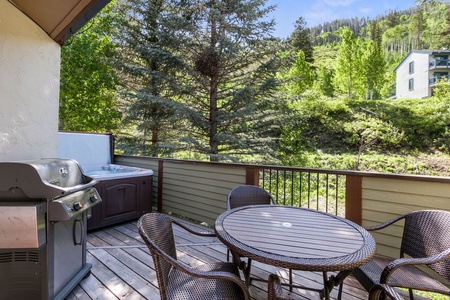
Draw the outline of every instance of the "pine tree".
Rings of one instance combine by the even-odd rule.
[[[275,75],[278,68],[278,51],[282,50],[281,44],[270,36],[274,26],[274,20],[267,20],[266,15],[274,9],[273,6],[265,7],[266,0],[186,0],[187,6],[185,13],[190,15],[193,27],[187,34],[190,40],[180,51],[180,55],[189,58],[192,62],[192,70],[188,74],[188,81],[192,83],[190,95],[185,98],[187,104],[197,113],[191,115],[194,127],[189,136],[189,143],[199,152],[208,156],[211,161],[243,159],[254,159],[270,156],[276,146],[277,126],[276,119],[280,116],[274,112],[276,104],[275,94],[278,84]]]
[[[188,109],[179,99],[188,92],[184,83],[180,78],[186,69],[185,60],[176,54],[177,48],[183,44],[184,37],[180,29],[184,26],[189,26],[189,21],[182,15],[183,7],[172,6],[172,1],[156,0],[131,0],[120,2],[117,9],[123,18],[118,23],[118,34],[116,38],[120,50],[116,65],[126,85],[122,93],[124,115],[124,127],[117,139],[118,147],[127,153],[147,155],[156,157],[169,154],[176,150],[178,143],[178,131],[182,130]]]
[[[313,49],[310,35],[310,31],[307,27],[306,28],[307,24],[303,17],[299,17],[295,23],[295,28],[290,37],[288,41],[293,48],[293,53],[297,53],[300,49],[304,54],[306,62],[313,64],[314,60],[313,55]]]

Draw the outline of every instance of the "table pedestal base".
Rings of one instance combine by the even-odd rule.
[[[320,299],[330,300],[330,294],[334,287],[339,286],[339,290],[337,299],[341,300],[342,296],[343,282],[347,276],[348,277],[351,273],[351,270],[348,270],[339,272],[336,276],[332,275],[333,276],[328,277],[327,272],[323,272],[324,288],[320,289],[313,288],[309,287],[292,284],[292,280],[290,283],[281,283],[281,285],[290,287],[290,291],[292,291],[292,288],[297,288],[305,290],[314,291],[319,293]],[[244,272],[245,281],[248,287],[252,281],[269,282],[263,279],[252,277],[243,270]]]

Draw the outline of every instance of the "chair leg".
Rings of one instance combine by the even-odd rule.
[[[336,299],[341,300],[342,298],[343,284],[345,283],[341,282],[339,286],[338,298]]]
[[[409,289],[409,294],[410,300],[414,300],[414,294],[412,289]]]
[[[289,269],[289,276],[290,292],[294,291],[293,290],[293,288],[292,284],[293,286],[292,275],[292,269]]]
[[[328,285],[328,276],[326,271],[324,271],[323,274],[323,279],[324,285],[323,296],[325,300],[330,300],[330,289],[331,289]]]
[[[230,255],[230,251],[227,247],[227,262],[229,262]]]
[[[252,260],[249,258],[248,257],[248,261],[246,265],[243,269],[244,276],[245,282],[247,286],[248,287],[251,283],[250,270],[251,272],[251,264]]]

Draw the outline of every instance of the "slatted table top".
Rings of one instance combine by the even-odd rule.
[[[319,211],[295,207],[271,205],[257,205],[242,207],[227,211],[218,217],[215,224],[216,233],[219,239],[232,250],[239,254],[270,265],[299,270],[314,271],[335,271],[350,270],[363,264],[372,258],[375,253],[375,240],[364,228],[346,219]]]

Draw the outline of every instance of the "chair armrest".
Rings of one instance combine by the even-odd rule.
[[[374,226],[369,226],[364,228],[368,231],[373,231],[382,229],[387,227],[395,223],[400,220],[405,218],[409,213],[407,213],[402,215],[401,215],[385,222]]]
[[[157,251],[156,255],[160,256],[166,261],[173,267],[191,276],[200,278],[209,279],[215,279],[231,281],[239,286],[243,292],[245,296],[245,300],[251,300],[248,288],[247,287],[240,277],[232,273],[219,271],[205,271],[199,270],[192,268],[187,265],[181,263],[157,247],[154,247]]]
[[[191,228],[179,221],[173,218],[172,217],[172,222],[185,230],[195,235],[209,237],[216,237],[216,235],[214,232],[204,231],[198,231]]]
[[[369,300],[373,300],[386,299],[386,296],[393,300],[404,300],[393,288],[387,285],[383,284],[376,284],[370,289],[369,296]]]
[[[420,258],[400,258],[393,261],[387,266],[384,269],[381,274],[380,283],[387,284],[389,279],[396,270],[401,267],[407,265],[427,265],[437,263],[450,257],[450,249],[446,250],[430,257]]]

